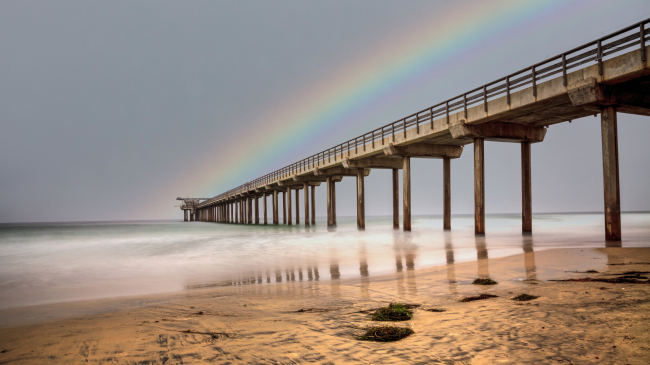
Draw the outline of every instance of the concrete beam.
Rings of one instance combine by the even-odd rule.
[[[307,182],[325,182],[327,177],[323,176],[307,175],[302,175],[300,176],[296,175],[292,178],[294,182],[300,182],[298,183]]]
[[[438,145],[426,143],[416,143],[404,146],[396,146],[392,143],[382,149],[384,154],[389,157],[408,157],[431,158],[460,158],[464,147],[448,145]]]
[[[320,181],[298,182],[290,180],[285,180],[287,181],[278,181],[278,185],[282,187],[290,187],[293,189],[297,190],[301,190],[304,188],[304,184],[306,183],[310,186],[320,186],[321,182]],[[336,182],[339,182],[343,179],[341,178]],[[324,183],[324,178],[323,181]]]
[[[524,142],[529,142],[534,143],[543,141],[547,130],[543,127],[535,127],[512,123],[494,122],[488,122],[480,124],[472,125],[462,122],[449,127],[450,133],[454,139],[458,139],[473,140],[477,138],[490,141],[507,142],[513,142],[517,143]]]
[[[299,183],[307,182],[309,186],[320,186],[321,182],[326,182],[326,176],[305,175],[299,176],[295,175],[292,179],[296,182],[301,182]],[[336,182],[341,182],[342,180],[342,176],[333,176],[333,181]]]
[[[342,164],[344,168],[354,169],[357,168],[367,168],[390,169],[402,169],[403,163],[399,160],[390,158],[374,157],[370,157],[362,159],[355,160],[351,160],[347,158],[343,160]]]
[[[349,169],[342,167],[335,167],[328,169],[322,169],[316,168],[314,174],[317,176],[352,176],[357,177],[357,169]],[[370,173],[370,169],[364,169],[364,176],[368,176]]]
[[[650,116],[650,82],[645,80],[634,83],[625,83],[618,85],[604,85],[598,84],[596,78],[591,77],[575,84],[567,91],[573,106],[593,106],[593,110],[597,112],[604,107],[611,106],[616,106],[618,111],[631,114]]]
[[[282,192],[286,191],[286,188],[284,187],[269,185],[267,185],[263,188],[265,188],[267,192],[272,192],[277,191]]]

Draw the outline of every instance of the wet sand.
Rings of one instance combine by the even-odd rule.
[[[479,250],[478,261],[457,263],[448,254],[446,266],[413,270],[407,255],[397,260],[395,274],[368,277],[367,264],[360,262],[358,278],[328,280],[337,276],[337,265],[320,268],[320,281],[303,274],[278,283],[256,280],[242,285],[186,291],[180,294],[56,304],[0,310],[3,326],[0,330],[0,364],[89,363],[107,364],[312,363],[373,363],[396,364],[413,363],[504,364],[539,363],[577,364],[592,363],[619,364],[647,364],[650,360],[650,285],[594,282],[565,282],[548,280],[578,278],[615,278],[629,271],[650,272],[650,248],[604,248],[600,249],[557,249],[541,251],[524,250],[523,254],[489,260]],[[412,328],[416,334],[397,342],[383,343],[359,341],[355,339],[372,322],[367,311],[394,301],[420,304],[411,321],[397,323]],[[489,293],[498,297],[467,303],[459,302],[464,296]],[[492,286],[479,286],[470,284],[476,277],[491,277],[500,284]],[[527,303],[510,299],[521,292],[540,297]],[[443,312],[426,311],[434,308],[447,310]],[[600,273],[583,273],[593,269]]]

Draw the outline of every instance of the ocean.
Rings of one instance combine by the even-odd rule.
[[[197,222],[159,221],[7,224],[0,226],[0,309],[48,303],[190,291],[201,288],[254,283],[273,285],[279,282],[307,280],[326,280],[359,276],[371,276],[475,260],[482,261],[525,252],[529,254],[549,248],[605,247],[603,213],[577,213],[573,214],[534,214],[533,219],[533,236],[522,236],[520,214],[487,215],[485,237],[474,237],[473,216],[452,216],[452,231],[443,231],[441,216],[414,216],[411,233],[392,230],[392,217],[367,217],[365,232],[356,231],[356,217],[338,217],[338,228],[327,230],[325,219],[318,219],[315,226],[263,226]],[[622,247],[647,247],[650,240],[650,213],[624,213],[622,217],[623,229]]]

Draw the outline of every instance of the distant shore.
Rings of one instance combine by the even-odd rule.
[[[147,363],[151,364],[252,363],[402,363],[435,362],[484,364],[501,363],[595,363],[646,364],[650,356],[650,316],[650,284],[548,280],[588,278],[608,280],[630,276],[644,282],[650,271],[650,248],[574,248],[539,251],[492,259],[487,267],[476,261],[431,268],[409,270],[387,275],[323,281],[299,281],[265,285],[252,284],[186,291],[180,294],[66,303],[1,310],[1,316],[14,316],[15,320],[0,330],[0,363],[32,364],[55,363]],[[365,327],[373,324],[367,311],[391,302],[419,303],[412,320],[398,323],[416,331],[412,336],[394,343],[361,342],[356,339]],[[466,303],[458,302],[462,298],[488,292],[498,297]],[[497,281],[498,285],[480,286],[470,284],[477,276],[487,276]],[[522,293],[540,297],[526,302],[513,301],[513,297]],[[68,318],[48,319],[47,313],[63,316]],[[427,309],[444,309],[444,312],[432,312]]]

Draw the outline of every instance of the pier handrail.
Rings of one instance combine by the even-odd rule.
[[[433,129],[433,121],[437,118],[446,116],[449,124],[449,114],[463,109],[467,119],[467,108],[482,103],[487,110],[487,102],[498,95],[507,94],[507,104],[510,104],[510,93],[531,84],[535,95],[538,81],[547,79],[562,72],[564,86],[567,86],[567,71],[597,61],[600,76],[603,72],[602,63],[604,59],[634,46],[638,46],[641,53],[641,59],[645,62],[645,43],[650,40],[648,26],[650,22],[649,18],[533,65],[414,113],[354,138],[315,154],[213,197],[199,204],[201,206],[210,205],[212,202],[250,191],[315,167],[319,167],[321,162],[337,160],[337,156],[365,147],[368,142],[374,146],[375,141],[379,141],[383,144],[387,136],[392,136],[393,140],[396,133],[406,133],[407,129],[415,126],[419,134],[419,126],[425,122],[430,122]]]

